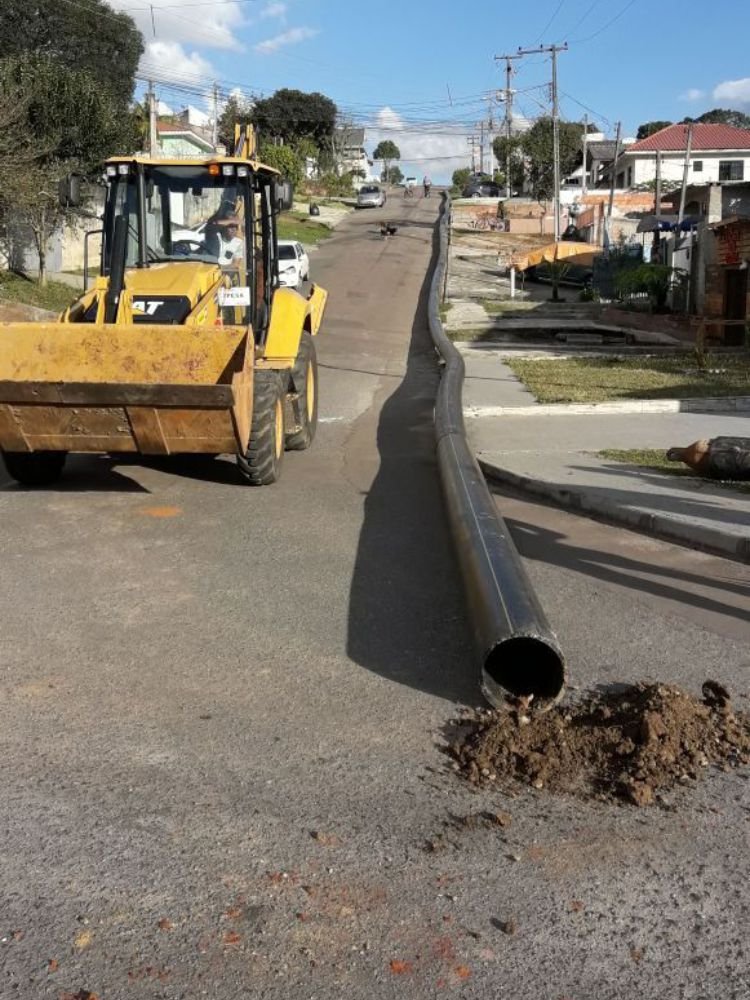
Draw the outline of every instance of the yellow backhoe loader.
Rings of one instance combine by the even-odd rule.
[[[237,134],[234,155],[198,159],[112,158],[104,165],[107,188],[103,225],[100,273],[93,286],[53,323],[0,323],[0,445],[9,475],[29,487],[47,485],[60,477],[68,452],[139,453],[155,457],[179,453],[236,454],[240,473],[250,484],[263,485],[277,481],[285,449],[308,448],[316,430],[318,393],[315,342],[325,306],[327,292],[313,285],[307,297],[279,285],[276,225],[279,211],[291,206],[291,186],[253,157],[253,134],[248,130]],[[61,194],[71,204],[77,200],[75,179],[68,179]]]

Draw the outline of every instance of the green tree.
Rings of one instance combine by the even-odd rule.
[[[297,90],[284,88],[277,91],[269,98],[255,100],[251,110],[251,120],[257,127],[261,141],[281,138],[285,144],[290,145],[303,138],[311,139],[319,148],[330,143],[334,128],[337,112],[336,104],[329,98],[318,92],[307,93]]]
[[[659,264],[642,264],[624,271],[616,279],[617,292],[622,296],[627,296],[635,294],[647,294],[651,302],[652,309],[656,311],[663,311],[666,305],[670,289],[674,285],[684,283],[688,273],[681,269]]]
[[[452,175],[452,189],[459,192],[465,188],[469,181],[471,174],[470,167],[464,167],[454,171]]]
[[[683,119],[685,123],[691,122],[702,124],[724,124],[739,128],[750,129],[750,115],[737,110],[716,108],[706,112],[694,119],[688,118]]]
[[[88,72],[70,69],[54,58],[28,55],[0,60],[0,91],[23,95],[24,112],[22,129],[32,138],[37,151],[37,160],[74,161],[81,170],[92,170],[108,155],[134,151],[139,140],[134,115],[123,112],[123,108]]]
[[[507,182],[508,161],[510,163],[510,186],[512,191],[523,188],[524,178],[524,173],[522,139],[520,136],[499,136],[493,142],[493,151],[499,166],[498,172],[501,176],[499,182],[504,186]]]
[[[303,164],[298,154],[291,146],[275,145],[268,143],[261,143],[259,147],[259,154],[262,162],[278,170],[285,179],[290,180],[294,186],[298,185],[304,175]]]
[[[391,161],[401,159],[400,150],[392,140],[381,140],[374,151],[373,156],[373,160],[381,160],[383,163],[383,172],[387,177]]]
[[[99,166],[102,159],[113,153],[133,151],[137,138],[133,116],[125,115],[109,91],[104,89],[86,72],[72,71],[53,58],[25,56],[0,60],[0,94],[9,95],[18,103],[2,142],[11,146],[0,160],[0,217],[5,223],[12,221],[25,225],[32,234],[39,261],[40,284],[46,281],[46,249],[50,235],[64,222],[72,222],[73,213],[58,204],[57,190],[59,179],[74,170],[87,174]]]
[[[397,165],[391,165],[388,169],[383,171],[381,175],[381,179],[384,183],[388,183],[396,185],[403,181],[404,175],[399,166]]]
[[[219,142],[225,145],[228,151],[232,151],[234,147],[235,124],[242,126],[252,123],[253,99],[232,95],[227,101],[218,120],[217,129]]]
[[[308,163],[311,167],[311,172],[310,176],[319,177],[321,172],[320,165],[320,151],[314,141],[308,137],[304,137],[295,141],[293,148],[300,162],[302,172],[303,176],[307,176]]]
[[[528,178],[533,195],[538,198],[552,198],[554,185],[553,152],[553,126],[551,117],[544,117],[537,120],[530,130],[521,137],[521,149],[528,162]],[[578,123],[559,122],[560,177],[564,179],[582,160],[582,143],[583,125]]]
[[[48,58],[72,70],[88,73],[101,87],[107,91],[124,112],[133,94],[135,73],[143,50],[143,39],[131,17],[124,13],[117,13],[103,0],[88,0],[84,3],[60,2],[56,0],[34,0],[33,4],[22,0],[2,0],[2,29],[0,33],[0,59],[25,56],[31,53]]]
[[[639,140],[645,139],[659,131],[673,124],[671,121],[665,120],[655,120],[641,124],[638,128],[636,135],[636,139]]]

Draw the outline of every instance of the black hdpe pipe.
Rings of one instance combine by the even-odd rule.
[[[439,225],[440,246],[438,262],[433,275],[428,306],[429,325],[435,347],[445,363],[436,401],[435,424],[438,462],[446,506],[463,577],[482,674],[482,689],[489,702],[499,708],[507,695],[534,696],[534,704],[552,704],[562,696],[565,683],[565,660],[522,564],[507,527],[499,515],[484,478],[467,441],[462,410],[462,392],[465,368],[463,358],[444,332],[438,309],[447,267],[449,200],[444,194]]]

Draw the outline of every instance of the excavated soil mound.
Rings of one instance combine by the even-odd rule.
[[[524,704],[505,710],[479,712],[459,723],[457,735],[447,749],[456,762],[453,766],[473,784],[522,782],[540,788],[592,798],[625,800],[639,806],[651,804],[657,794],[699,778],[713,764],[726,770],[750,762],[750,717],[732,711],[728,692],[713,680],[704,683],[702,701],[676,687],[654,684],[640,684],[610,693],[588,695],[575,705],[557,706],[545,714],[532,714]]]

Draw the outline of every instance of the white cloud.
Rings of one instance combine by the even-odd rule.
[[[285,18],[287,11],[287,4],[284,2],[269,2],[261,11],[259,17],[262,19],[277,18],[282,20]]]
[[[215,76],[216,72],[212,64],[197,52],[186,52],[177,41],[156,41],[147,42],[141,64],[146,74],[149,70],[155,74],[160,72],[172,79],[188,84],[204,84],[206,80]]]
[[[705,91],[697,88],[690,88],[679,95],[679,99],[685,101],[697,101],[702,99],[706,96]]]
[[[750,77],[740,79],[724,81],[718,84],[713,91],[713,98],[718,101],[725,101],[730,103],[735,106],[750,106]]]
[[[107,0],[114,9],[130,14],[147,42],[174,42],[197,45],[206,48],[242,50],[243,46],[239,38],[239,31],[246,23],[241,5],[234,3],[224,3],[209,7],[194,8],[194,0],[170,0],[169,8],[160,9],[156,3],[152,8],[140,5],[147,9],[132,10],[129,0]]]
[[[368,148],[374,149],[381,140],[391,139],[397,146],[401,154],[400,168],[405,175],[421,178],[425,174],[430,175],[434,181],[441,182],[449,180],[454,169],[469,165],[470,157],[465,126],[448,124],[436,125],[434,129],[418,126],[413,129],[391,107],[384,107],[378,112],[374,125],[366,129],[366,141]],[[379,172],[383,164],[375,163],[374,171]]]
[[[271,38],[260,42],[254,45],[254,50],[259,53],[264,54],[270,54],[275,52],[281,48],[290,45],[297,44],[303,41],[314,37],[319,34],[319,30],[306,27],[299,27],[290,29]]]

